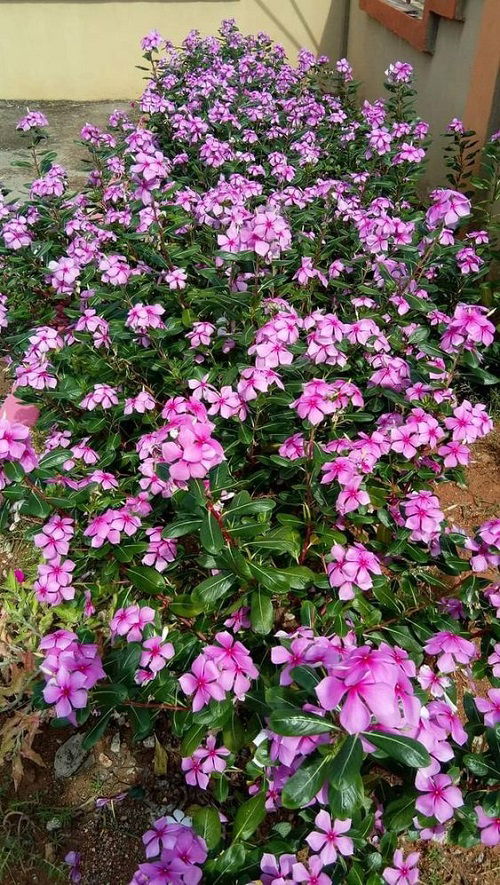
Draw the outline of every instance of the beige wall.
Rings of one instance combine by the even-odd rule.
[[[438,136],[452,117],[462,118],[465,110],[483,8],[483,0],[466,0],[464,12],[465,18],[463,22],[440,19],[435,47],[433,55],[418,51],[358,8],[359,4],[354,0],[351,5],[348,39],[348,57],[354,68],[356,78],[363,82],[362,92],[370,101],[383,93],[384,72],[389,62],[398,59],[410,62],[414,66],[418,93],[417,110],[421,117],[429,122],[434,136],[434,143],[429,155],[429,164],[426,176],[428,181],[436,182],[443,176],[442,153],[443,142],[438,144]],[[493,0],[500,6],[500,0]]]
[[[215,33],[222,19],[234,17],[243,33],[255,33],[262,29],[284,45],[290,58],[295,59],[298,48],[303,46],[337,58],[341,50],[346,0],[169,0],[138,2],[131,0],[116,2],[65,0],[50,3],[43,0],[19,0],[11,2],[0,1],[0,98],[17,99],[66,99],[79,100],[133,98],[141,89],[141,73],[133,68],[141,62],[139,40],[149,30],[156,28],[167,38],[178,44],[193,27],[205,34]]]

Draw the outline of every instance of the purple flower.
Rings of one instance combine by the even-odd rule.
[[[55,704],[55,710],[58,717],[68,719],[76,726],[76,718],[74,710],[84,708],[87,704],[87,692],[85,688],[86,678],[82,672],[68,672],[65,667],[61,666],[55,675],[48,682],[43,691],[44,700],[49,704]]]
[[[476,806],[475,809],[478,821],[478,825],[481,830],[480,838],[482,843],[488,846],[495,846],[500,844],[500,817],[492,817],[486,814],[480,806]]]
[[[382,875],[384,881],[391,885],[415,885],[419,880],[418,862],[420,854],[416,852],[410,853],[405,859],[401,849],[397,849],[394,853],[393,858],[394,867],[387,867],[383,870]]]
[[[428,817],[435,817],[441,823],[451,819],[455,813],[455,809],[463,805],[463,800],[461,792],[458,787],[454,786],[450,777],[444,774],[428,774],[423,770],[417,773],[415,781],[417,788],[426,794],[417,798],[415,805],[418,811]],[[439,770],[437,764],[431,768]]]
[[[69,865],[70,869],[69,871],[70,881],[73,883],[78,883],[81,881],[82,875],[80,867],[81,857],[80,853],[73,851],[69,851],[64,858],[64,862]]]
[[[480,698],[478,697],[474,699],[477,709],[481,712],[486,714],[484,718],[485,725],[493,727],[500,721],[500,688],[497,689],[493,688],[487,692],[487,698]]]
[[[314,831],[307,836],[306,840],[314,852],[318,853],[324,865],[328,865],[334,863],[337,858],[337,853],[348,856],[353,854],[354,848],[352,839],[344,835],[351,828],[351,819],[339,820],[332,821],[330,815],[326,811],[322,810],[316,815],[315,822],[318,831]]]

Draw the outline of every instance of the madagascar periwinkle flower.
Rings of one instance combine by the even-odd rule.
[[[398,835],[427,840],[461,837],[492,845],[499,840],[487,738],[500,719],[499,689],[492,685],[478,697],[472,729],[470,703],[457,704],[459,680],[500,675],[497,627],[500,591],[490,574],[500,563],[500,522],[491,511],[465,534],[441,492],[449,480],[462,482],[476,456],[474,445],[493,429],[487,405],[495,327],[487,289],[493,241],[488,215],[460,190],[470,137],[456,118],[449,126],[450,184],[426,194],[421,181],[430,126],[414,113],[413,69],[403,60],[387,65],[384,97],[359,103],[352,65],[300,50],[296,66],[265,33],[245,36],[227,19],[215,38],[193,31],[176,47],[153,29],[140,44],[150,72],[135,109],[114,111],[105,126],[83,125],[80,138],[90,161],[87,181],[68,192],[68,173],[49,152],[37,153],[46,119],[31,111],[20,122],[34,153],[33,180],[18,201],[0,196],[0,324],[7,382],[13,393],[0,408],[0,526],[7,539],[23,536],[36,554],[21,583],[7,579],[8,600],[17,590],[40,638],[35,675],[28,646],[17,649],[34,694],[29,723],[53,717],[82,731],[86,746],[107,738],[107,724],[154,741],[157,769],[167,733],[181,748],[168,761],[180,769],[188,792],[181,808],[150,823],[143,838],[145,857],[132,878],[134,885],[183,885],[260,875],[263,885],[376,879],[399,885],[418,882],[418,854],[386,849]],[[390,801],[381,806],[380,771],[394,771],[394,801],[404,803],[406,824],[397,834]],[[476,190],[494,193],[499,143],[489,140]],[[466,769],[479,745],[486,764]],[[356,805],[345,819],[339,811],[346,795]],[[97,799],[99,807],[111,807],[121,794]],[[75,882],[81,867],[75,854],[69,861]],[[37,402],[37,431],[28,430]],[[325,89],[332,71],[337,90]]]
[[[384,881],[391,885],[413,885],[419,881],[419,875],[418,864],[420,856],[419,852],[412,852],[405,858],[402,849],[396,849],[393,856],[393,867],[387,867],[383,870],[382,875]]]
[[[483,844],[489,846],[494,846],[500,844],[500,817],[493,817],[485,813],[481,806],[476,806],[475,809],[480,830],[480,839]]]

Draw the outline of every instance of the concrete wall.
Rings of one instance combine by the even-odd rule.
[[[234,17],[243,33],[268,32],[274,40],[283,44],[290,58],[295,59],[297,50],[304,46],[314,51],[336,57],[341,53],[347,0],[166,0],[106,2],[102,0],[54,0],[18,0],[11,2],[0,1],[0,99],[63,99],[80,100],[134,98],[141,90],[141,73],[133,68],[141,62],[139,39],[154,27],[177,45],[193,27],[205,34],[215,33],[222,19]]]
[[[398,59],[410,62],[415,70],[418,95],[416,104],[419,115],[430,123],[435,140],[429,155],[429,163],[426,175],[427,181],[434,182],[441,180],[444,173],[442,158],[442,142],[438,144],[438,136],[452,117],[463,118],[470,89],[471,74],[476,55],[477,43],[481,25],[484,5],[482,0],[466,0],[464,8],[464,22],[439,19],[435,49],[433,55],[415,50],[407,43],[361,10],[356,0],[351,5],[348,35],[348,57],[354,68],[356,78],[363,82],[362,92],[370,101],[383,93],[384,72],[389,62]],[[500,0],[494,1],[500,10]],[[500,33],[496,34],[500,45]]]

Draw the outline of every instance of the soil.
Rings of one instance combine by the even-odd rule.
[[[443,511],[449,521],[471,532],[480,523],[498,514],[500,498],[500,423],[487,437],[474,444],[471,454],[471,462],[467,471],[467,487],[463,487],[451,482],[440,483],[437,488]]]

